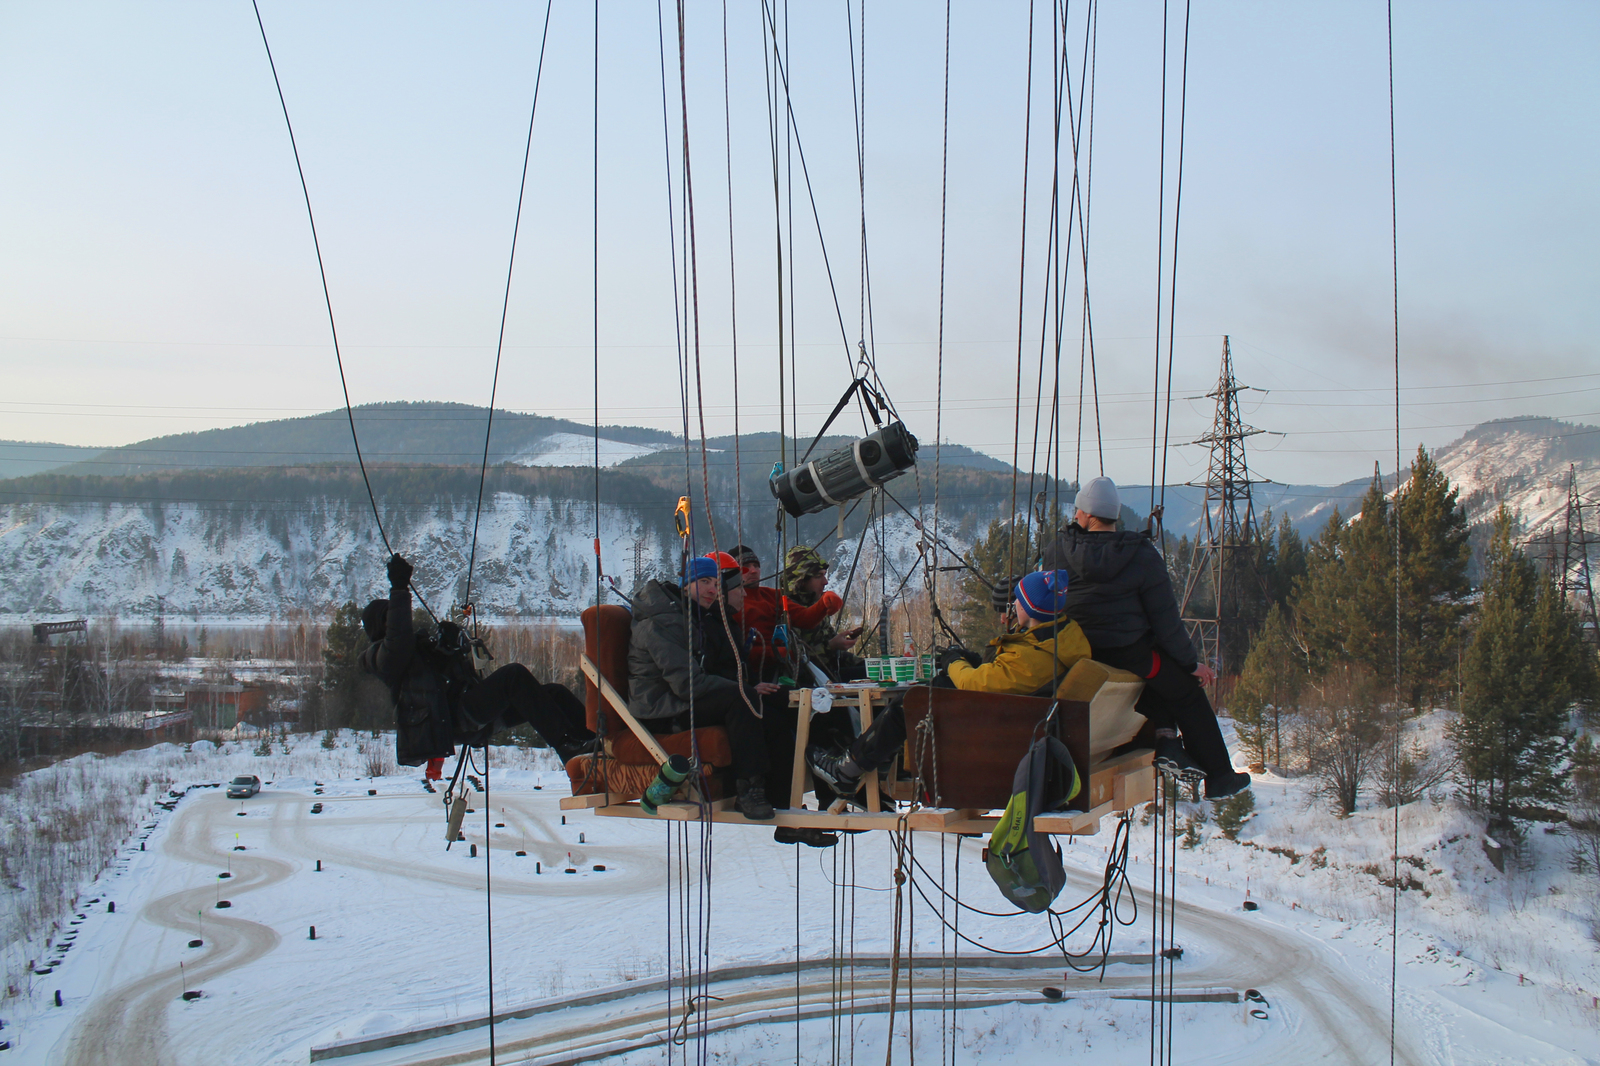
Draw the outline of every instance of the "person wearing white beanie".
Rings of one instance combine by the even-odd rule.
[[[1088,638],[1096,661],[1139,674],[1147,683],[1137,708],[1157,728],[1156,761],[1162,772],[1194,782],[1204,780],[1207,799],[1221,799],[1250,786],[1250,776],[1236,771],[1203,686],[1216,680],[1211,665],[1201,662],[1182,621],[1165,562],[1146,531],[1116,529],[1121,500],[1114,481],[1102,475],[1087,482],[1076,495],[1074,518],[1043,551],[1043,570],[1066,570],[1070,576],[1064,604],[1065,615],[1077,621]]]

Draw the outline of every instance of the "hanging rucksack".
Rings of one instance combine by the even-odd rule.
[[[1079,794],[1080,780],[1067,747],[1055,736],[1044,736],[1032,743],[1014,774],[1012,795],[990,839],[985,862],[990,875],[1006,898],[1028,912],[1039,913],[1047,910],[1066,883],[1059,847],[1045,834],[1034,831],[1035,816],[1059,810]]]

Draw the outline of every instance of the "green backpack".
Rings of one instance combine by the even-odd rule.
[[[1080,780],[1067,748],[1058,738],[1047,736],[1034,741],[1019,764],[1013,780],[1013,794],[991,836],[986,857],[987,870],[1005,897],[1028,912],[1045,912],[1064,886],[1065,878],[1059,847],[1046,835],[1033,831],[1034,816],[1059,810],[1080,792]]]

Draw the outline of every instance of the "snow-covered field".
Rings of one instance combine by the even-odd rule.
[[[534,451],[510,460],[520,465],[553,467],[564,466],[594,467],[596,460],[596,442],[594,437],[558,431],[543,438]],[[638,456],[647,455],[673,447],[682,447],[671,443],[642,445],[601,438],[598,443],[598,458],[600,467],[611,467]]]
[[[627,991],[681,965],[684,929],[667,896],[677,868],[664,825],[558,810],[567,785],[548,752],[495,748],[488,796],[475,792],[463,842],[444,851],[442,805],[412,774],[367,779],[365,746],[392,741],[348,734],[330,751],[314,737],[292,737],[290,753],[256,757],[247,746],[163,746],[110,758],[86,756],[23,778],[7,795],[12,806],[41,775],[125,784],[137,801],[129,836],[45,944],[33,941],[37,974],[0,1007],[9,1061],[35,1063],[307,1063],[311,1049],[381,1033],[468,1020],[486,1012],[485,857],[492,861],[495,1010],[598,989],[622,989],[602,1005],[498,1025],[499,1061],[565,1061],[553,1031],[575,1049],[605,1036],[664,1029],[665,993]],[[1391,958],[1388,871],[1393,816],[1383,810],[1339,820],[1307,804],[1302,781],[1259,780],[1256,814],[1232,843],[1207,822],[1194,848],[1178,848],[1178,991],[1259,989],[1267,1002],[1182,1002],[1173,1008],[1175,1062],[1387,1062]],[[1396,1062],[1427,1064],[1600,1062],[1595,996],[1600,972],[1579,879],[1566,870],[1564,837],[1533,832],[1528,868],[1498,874],[1483,854],[1477,821],[1450,803],[1417,802],[1401,811],[1400,854],[1418,886],[1400,893]],[[732,982],[711,994],[746,996],[748,1023],[706,1037],[712,1062],[829,1061],[836,1048],[874,1060],[893,1039],[896,1061],[950,1053],[958,1060],[1140,1062],[1149,1054],[1149,1003],[1119,997],[1149,991],[1149,967],[1129,958],[1109,966],[1104,983],[1055,968],[1012,975],[1017,990],[950,1015],[938,1011],[939,980],[919,967],[911,990],[901,985],[893,1038],[885,1012],[793,1023],[793,983]],[[719,824],[713,834],[708,963],[715,967],[823,958],[842,950],[882,956],[892,948],[893,852],[886,833],[861,834],[835,850],[782,847],[763,829]],[[917,884],[936,902],[940,880],[977,909],[1009,911],[985,874],[975,842],[914,835]],[[487,1030],[479,1026],[444,1039],[326,1060],[344,1065],[487,1060]],[[1048,925],[1036,916],[997,918],[966,911],[960,932],[985,946],[1015,950],[1049,943]],[[1138,922],[1116,931],[1115,954],[1149,952],[1152,829],[1135,825],[1130,873],[1141,894]],[[1106,820],[1100,835],[1064,845],[1071,878],[1060,902],[1077,902],[1097,885],[1115,824]],[[924,964],[955,953],[954,937],[920,898],[902,931],[902,947]],[[169,789],[223,781],[242,772],[271,782],[251,801],[227,801],[216,788],[190,788],[170,813],[150,805]],[[645,1064],[694,1055],[694,1044],[627,1051],[612,1061]],[[976,995],[984,976],[964,967],[959,996]],[[1045,984],[1066,991],[1058,1003],[1037,994]],[[875,994],[862,976],[859,1004]]]

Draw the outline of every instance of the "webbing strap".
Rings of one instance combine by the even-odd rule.
[[[881,427],[883,423],[878,409],[882,402],[881,397],[875,397],[875,391],[864,376],[855,379],[845,391],[811,443],[805,454],[796,465],[798,467],[804,465],[820,440],[857,391],[859,391],[874,425]]]

